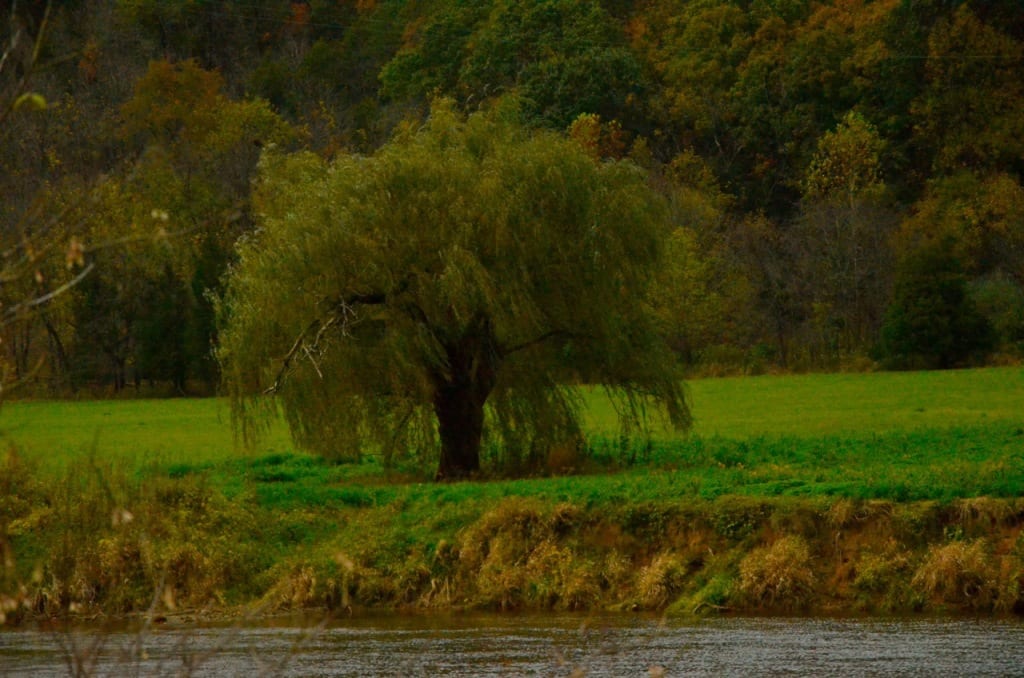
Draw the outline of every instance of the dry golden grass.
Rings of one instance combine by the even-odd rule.
[[[1002,526],[1015,519],[1020,517],[1021,508],[1014,502],[983,496],[957,500],[953,505],[958,514],[961,523],[967,531],[976,528],[987,529]]]
[[[847,527],[881,517],[887,517],[891,515],[893,510],[892,502],[884,500],[864,500],[845,498],[840,498],[833,503],[826,512],[825,516],[829,526],[838,529]]]
[[[971,541],[956,541],[930,547],[912,579],[912,585],[919,588],[928,598],[942,603],[968,607],[975,610],[992,609],[998,600],[1000,591],[1000,565],[990,552],[987,542],[983,538]]]
[[[657,555],[648,566],[641,569],[637,581],[637,588],[640,599],[643,606],[650,609],[662,609],[672,602],[681,590],[685,581],[686,568],[679,556],[672,552],[662,552]]]
[[[742,559],[740,566],[740,591],[754,606],[797,608],[806,604],[814,591],[816,579],[810,565],[811,559],[810,550],[806,541],[799,536],[784,536],[769,546],[755,549]]]

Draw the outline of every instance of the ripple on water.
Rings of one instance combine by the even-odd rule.
[[[655,667],[668,676],[784,675],[789,676],[1024,676],[1024,623],[1018,620],[916,620],[716,618],[692,622],[666,621],[636,616],[496,616],[396,617],[349,620],[317,629],[272,626],[157,629],[144,634],[79,632],[62,634],[21,630],[0,632],[0,676],[67,676],[72,655],[88,660],[87,675],[120,676],[128,672],[140,675],[249,676],[561,676],[580,668],[589,676],[645,676]]]

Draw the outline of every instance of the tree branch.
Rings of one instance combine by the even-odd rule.
[[[4,311],[2,319],[0,319],[0,325],[5,325],[13,320],[21,311],[37,307],[45,304],[62,294],[68,291],[83,280],[95,267],[95,263],[90,263],[72,279],[66,282],[59,287],[49,292],[27,300],[9,308]]]
[[[554,338],[560,338],[569,339],[582,337],[582,335],[565,330],[551,330],[540,335],[532,339],[507,347],[499,345],[498,349],[500,354],[504,357],[519,351],[525,350]]]
[[[341,299],[333,303],[328,314],[315,319],[300,333],[283,359],[281,366],[275,377],[274,383],[263,391],[264,395],[276,394],[290,371],[295,358],[301,352],[309,358],[320,377],[324,377],[313,355],[321,355],[320,343],[324,335],[332,327],[340,324],[343,334],[350,321],[356,315],[355,307],[361,305],[382,305],[387,301],[388,293],[375,292],[366,294],[355,294]],[[309,335],[313,335],[312,342],[307,342]]]

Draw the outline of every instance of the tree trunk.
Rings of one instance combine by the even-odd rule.
[[[440,460],[436,480],[453,480],[468,477],[480,470],[480,449],[483,429],[484,409],[484,402],[474,395],[473,384],[447,384],[436,391],[434,399],[434,408],[438,421],[441,444]]]
[[[447,370],[434,376],[434,410],[438,422],[441,450],[436,480],[454,480],[469,477],[480,470],[480,455],[484,418],[484,406],[496,382],[497,369],[500,361],[491,329],[490,321],[481,317],[471,324],[462,338],[447,348]]]
[[[64,390],[72,384],[70,364],[65,347],[58,331],[48,313],[42,311],[41,316],[48,336],[50,340],[50,347],[55,363],[55,374],[51,377],[53,386],[58,391]]]

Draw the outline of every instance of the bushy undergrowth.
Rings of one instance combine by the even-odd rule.
[[[241,467],[190,469],[155,467],[129,474],[87,459],[59,478],[44,478],[13,454],[4,461],[2,519],[5,559],[0,600],[8,624],[37,615],[139,613],[161,614],[206,609],[307,609],[424,608],[669,610],[686,614],[716,610],[959,610],[1005,612],[1024,610],[1024,500],[985,497],[905,503],[853,497],[724,495],[712,497],[642,488],[631,474],[460,484],[372,484],[352,470],[288,455],[250,460]],[[655,485],[660,471],[644,476]]]
[[[200,477],[173,478],[162,474],[130,475],[108,464],[87,459],[68,468],[61,477],[44,482],[24,474],[5,495],[7,504],[22,508],[4,513],[0,527],[12,555],[5,567],[6,594],[13,598],[13,582],[18,581],[19,608],[26,608],[38,614],[139,612],[151,608],[156,600],[166,609],[228,603],[230,593],[245,592],[258,568],[273,561],[260,554],[261,529],[250,505],[230,500]],[[5,472],[13,465],[9,458]]]

